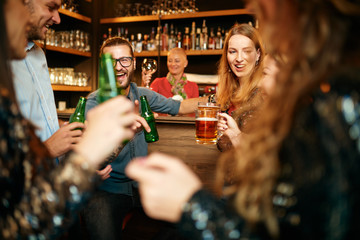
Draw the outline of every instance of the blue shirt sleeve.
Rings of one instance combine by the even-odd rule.
[[[162,95],[151,90],[147,88],[142,87],[138,87],[138,89],[140,96],[145,95],[152,110],[152,111],[160,113],[166,113],[174,116],[178,114],[181,102],[179,101],[174,100],[170,98],[167,98]]]
[[[97,99],[96,98],[98,90],[97,90],[93,92],[87,97],[87,100],[85,110],[85,118],[87,118],[86,116],[88,111],[98,105]]]

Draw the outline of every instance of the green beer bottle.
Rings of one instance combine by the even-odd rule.
[[[112,57],[110,53],[103,53],[101,56],[99,67],[99,91],[97,97],[97,102],[100,103],[105,102],[105,101],[117,96],[118,95],[124,95],[124,91],[117,83],[115,74],[114,69],[113,61]],[[122,144],[125,145],[131,140],[126,139],[128,140],[124,140]]]
[[[148,132],[144,130],[145,138],[146,142],[151,143],[151,142],[155,142],[159,140],[159,138],[156,126],[155,119],[154,115],[148,103],[146,96],[141,96],[140,98],[141,108],[142,112],[141,115],[147,122],[151,129],[151,132]]]
[[[69,123],[75,122],[79,122],[84,123],[85,121],[85,110],[86,100],[88,100],[84,97],[80,97],[80,98],[77,105],[75,112],[71,115],[69,119]],[[81,130],[83,129],[79,128],[77,128]]]
[[[110,53],[105,53],[101,55],[101,57],[99,67],[99,87],[100,85],[99,92],[97,98],[98,103],[101,103],[105,101],[118,95],[118,91],[117,86],[116,79],[115,75],[112,61],[112,57]]]

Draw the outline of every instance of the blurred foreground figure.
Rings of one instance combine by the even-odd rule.
[[[286,58],[286,64],[279,66],[280,71],[277,76],[275,89],[268,97],[260,112],[260,117],[254,121],[254,131],[244,137],[236,150],[227,153],[221,157],[218,172],[219,194],[228,196],[228,207],[201,188],[200,180],[180,161],[164,155],[152,155],[148,158],[135,161],[128,166],[127,171],[129,176],[139,181],[143,205],[149,215],[156,218],[177,222],[180,231],[192,239],[349,239],[359,235],[360,217],[360,133],[359,129],[360,69],[360,34],[357,29],[360,23],[360,1],[332,0],[325,1],[309,0],[305,1],[291,0],[252,0],[247,4],[256,12],[260,25],[260,30],[270,54],[280,54]]]
[[[15,96],[12,77],[9,64],[9,59],[23,59],[26,55],[25,47],[27,42],[26,37],[31,25],[30,14],[24,4],[29,1],[17,0],[5,0],[0,2],[0,60],[0,200],[0,239],[57,239],[70,224],[77,211],[89,196],[96,182],[96,170],[103,161],[123,140],[133,138],[134,132],[131,128],[138,117],[134,112],[134,105],[124,97],[118,97],[109,101],[89,112],[88,117],[88,125],[82,138],[60,165],[54,166],[53,161],[49,161],[51,156],[49,151],[35,134],[33,126],[21,115]],[[122,108],[115,108],[121,104]]]

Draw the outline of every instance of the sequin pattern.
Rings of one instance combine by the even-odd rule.
[[[31,142],[35,141],[40,149],[45,148],[32,133],[26,120],[24,120],[18,111],[16,105],[11,102],[6,96],[0,93],[0,230],[0,239],[47,239],[59,236],[76,212],[73,211],[80,207],[88,196],[88,191],[92,189],[94,178],[94,171],[82,166],[76,165],[76,159],[81,157],[73,153],[68,156],[61,165],[54,167],[51,159],[42,159],[42,157],[33,154]]]
[[[346,95],[341,98],[341,109],[344,117],[346,121],[350,126],[349,131],[349,135],[352,139],[356,141],[357,149],[360,153],[360,109],[359,98],[356,94],[355,96]]]

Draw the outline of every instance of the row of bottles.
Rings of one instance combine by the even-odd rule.
[[[192,21],[191,32],[189,27],[185,27],[183,32],[179,31],[172,23],[169,30],[169,24],[165,22],[164,27],[158,26],[156,33],[153,26],[150,34],[136,33],[136,39],[134,34],[129,35],[127,28],[118,28],[118,33],[113,35],[112,28],[108,28],[108,34],[104,34],[104,40],[109,37],[115,36],[119,36],[129,40],[132,45],[135,52],[150,51],[154,51],[159,49],[163,51],[168,51],[175,47],[183,48],[186,50],[207,50],[222,49],[227,32],[225,32],[224,28],[219,27],[217,29],[211,28],[209,32],[206,24],[206,20],[203,20],[203,23],[201,27],[196,27],[196,23]]]

